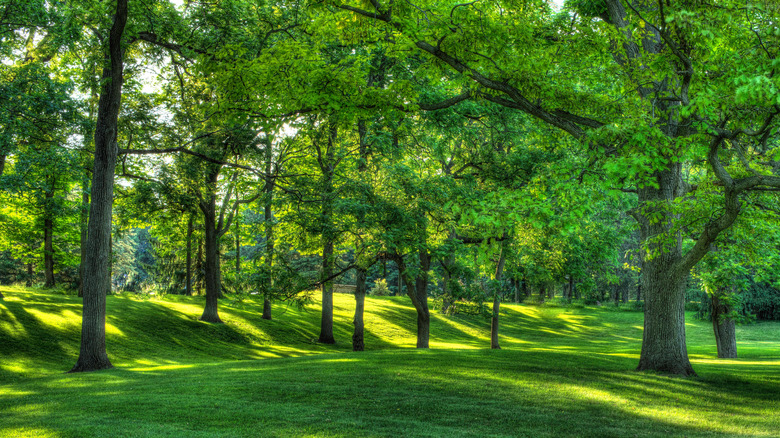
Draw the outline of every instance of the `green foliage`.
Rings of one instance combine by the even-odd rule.
[[[375,281],[369,292],[370,295],[377,296],[389,296],[391,293],[386,280],[387,279],[381,278]]]

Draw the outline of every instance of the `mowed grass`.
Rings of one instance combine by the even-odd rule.
[[[642,313],[595,308],[563,308],[503,304],[500,350],[489,350],[489,321],[476,317],[433,315],[430,351],[415,350],[415,314],[406,297],[366,298],[367,352],[351,353],[353,297],[337,294],[335,301],[336,346],[316,344],[319,328],[319,303],[302,310],[275,306],[272,322],[260,319],[260,303],[220,301],[223,325],[198,322],[204,302],[202,296],[142,300],[129,296],[108,297],[108,350],[115,369],[96,373],[64,374],[76,361],[79,346],[81,305],[79,298],[40,291],[0,287],[6,298],[0,302],[0,436],[128,437],[345,436],[363,437],[440,436],[511,437],[610,436],[780,436],[780,323],[762,323],[738,327],[739,360],[717,360],[710,323],[688,319],[687,330],[690,356],[700,377],[685,379],[635,372],[642,334]]]

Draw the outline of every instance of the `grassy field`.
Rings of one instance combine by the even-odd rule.
[[[276,307],[273,321],[261,320],[259,303],[221,301],[222,326],[198,322],[205,299],[184,297],[144,300],[129,296],[111,296],[108,300],[108,350],[115,369],[98,373],[64,374],[75,362],[79,350],[80,299],[51,292],[0,287],[6,298],[0,302],[0,436],[126,437],[347,436],[362,437],[441,436],[510,437],[780,436],[780,323],[762,323],[738,327],[739,360],[717,360],[710,324],[689,318],[687,329],[690,356],[700,377],[684,379],[635,372],[643,327],[641,313],[598,308],[567,308],[514,305],[502,306],[502,350],[489,350],[489,321],[476,317],[434,315],[430,351],[415,350],[415,312],[405,297],[366,298],[367,352],[351,353],[352,296],[337,294],[335,301],[336,346],[316,344],[319,326],[318,302],[305,309]]]

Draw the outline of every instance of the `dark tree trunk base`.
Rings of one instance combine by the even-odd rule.
[[[262,319],[268,320],[272,320],[272,309],[270,300],[266,299],[264,299],[263,306]]]
[[[90,361],[90,363],[85,363],[80,359],[77,363],[68,373],[89,372],[111,369],[115,368],[106,357],[104,360]]]

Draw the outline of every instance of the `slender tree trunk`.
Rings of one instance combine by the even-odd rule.
[[[682,257],[681,239],[678,233],[676,245],[672,248],[649,248],[659,253],[652,258],[643,261],[642,274],[643,289],[645,294],[645,314],[643,340],[638,370],[648,370],[686,376],[695,374],[688,357],[685,334],[685,318],[684,309],[687,272],[682,273],[678,272]],[[676,194],[680,180],[681,164],[673,164],[669,169],[657,173],[658,189],[647,186],[639,190],[639,205],[654,205],[672,202]],[[642,242],[647,242],[654,237],[668,234],[673,218],[665,218],[653,221],[640,217],[640,230]]]
[[[197,279],[196,284],[197,290],[197,294],[200,295],[202,294],[204,279],[205,277],[204,272],[203,243],[202,239],[198,239],[198,251],[196,263],[196,275]]]
[[[83,298],[86,259],[87,257],[87,240],[88,234],[87,225],[88,227],[90,197],[89,192],[89,180],[85,175],[82,179],[82,201],[80,219],[80,253],[79,276],[79,281],[78,296]]]
[[[266,240],[264,265],[267,275],[264,279],[263,290],[263,308],[262,319],[272,320],[272,308],[270,299],[273,289],[274,238],[273,205],[273,191],[275,182],[270,176],[272,172],[273,154],[272,143],[269,138],[266,145],[265,158],[266,181],[265,186],[264,223],[265,231],[265,240]]]
[[[107,287],[110,283],[109,272],[110,253],[109,242],[111,230],[114,174],[118,151],[117,140],[117,122],[121,99],[123,76],[123,60],[122,37],[127,19],[127,0],[118,0],[113,23],[109,36],[109,54],[110,64],[105,67],[103,73],[103,84],[99,101],[97,122],[95,132],[95,156],[92,185],[92,198],[88,228],[88,257],[85,272],[81,341],[79,357],[71,372],[93,371],[112,367],[107,355],[105,341],[105,324]]]
[[[45,282],[44,287],[51,288],[55,286],[56,284],[54,273],[54,259],[53,236],[53,232],[54,222],[52,218],[53,214],[49,211],[44,212],[44,274]],[[46,210],[49,210],[48,204],[52,201],[54,194],[53,192],[46,192]]]
[[[29,262],[31,263],[27,263],[27,277],[26,284],[25,282],[26,287],[32,287],[33,281],[34,272],[33,269],[33,263]]]
[[[204,213],[205,265],[205,274],[206,304],[200,320],[213,323],[220,323],[222,322],[218,314],[218,299],[220,295],[220,266],[218,246],[219,245],[218,234],[216,228],[216,196],[210,193],[208,200],[201,203],[202,211]]]
[[[4,154],[0,154],[0,178],[3,174],[6,161],[6,154],[2,153]]]
[[[356,270],[356,280],[355,299],[356,303],[354,319],[353,321],[354,327],[354,331],[352,339],[353,351],[364,351],[364,315],[366,288],[366,281],[367,273],[366,269],[358,268]]]
[[[735,320],[729,316],[733,310],[728,303],[718,294],[711,296],[711,314],[717,349],[718,358],[737,358],[737,351],[735,327]]]
[[[191,213],[188,222],[187,234],[186,255],[186,278],[185,293],[188,297],[193,295],[192,284],[192,237],[194,229],[193,217]]]
[[[236,247],[236,251],[235,268],[237,276],[241,273],[241,267],[240,263],[241,259],[240,231],[240,221],[239,212],[237,206],[235,216],[236,223],[235,227],[236,239],[235,243]]]
[[[397,266],[398,271],[397,282],[397,290],[395,295],[400,297],[403,293],[403,278],[401,272],[401,267]]]
[[[334,188],[333,184],[334,170],[334,158],[337,129],[336,125],[329,122],[327,148],[324,155],[324,160],[320,162],[323,178],[323,192],[321,198],[322,207],[321,216],[323,249],[322,272],[323,278],[329,278],[332,274],[334,259],[334,242],[335,238],[332,218],[333,212]],[[322,299],[321,330],[318,342],[329,344],[335,344],[335,339],[333,333],[333,282],[329,280],[322,284]]]
[[[335,344],[335,339],[333,333],[333,283],[330,279],[322,284],[322,302],[321,325],[321,330],[318,342],[329,344]],[[329,239],[324,242],[322,257],[322,274],[323,278],[329,278],[332,274],[332,268],[334,249],[333,241]]]
[[[495,273],[495,279],[497,283],[494,293],[491,323],[491,349],[500,349],[498,336],[499,328],[499,322],[500,302],[501,298],[500,291],[500,282],[502,281],[503,273],[506,257],[506,232],[503,236],[504,239],[501,244],[500,254]]]

